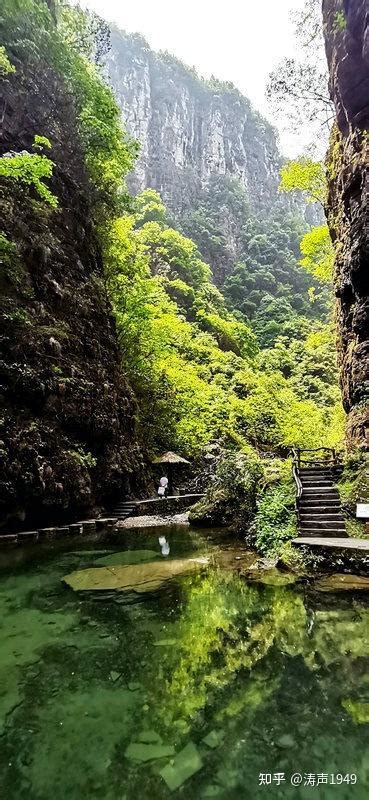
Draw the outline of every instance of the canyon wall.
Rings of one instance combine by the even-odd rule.
[[[281,161],[274,130],[252,107],[247,98],[231,85],[214,80],[204,82],[196,73],[169,54],[153,52],[142,37],[123,33],[113,29],[111,33],[111,47],[107,64],[107,74],[122,112],[127,130],[141,142],[141,153],[131,181],[131,189],[136,193],[149,186],[159,191],[170,210],[177,216],[195,206],[199,195],[213,175],[228,175],[239,179],[255,209],[267,208],[278,199],[279,170]]]
[[[331,146],[327,159],[329,190],[327,217],[336,252],[335,267],[335,291],[337,302],[338,345],[343,401],[348,417],[348,444],[367,450],[369,442],[369,182],[369,4],[367,0],[323,0],[324,29],[330,78],[330,92],[335,105],[337,122],[332,134]]]
[[[8,51],[17,71],[2,80],[3,119],[1,153],[31,151],[35,134],[47,135],[53,144],[48,154],[55,164],[51,188],[60,202],[56,210],[46,206],[33,190],[14,180],[3,180],[0,189],[0,215],[2,220],[0,289],[0,529],[25,528],[38,523],[55,523],[89,514],[123,492],[128,493],[138,474],[142,474],[142,458],[134,434],[135,399],[121,369],[115,325],[104,286],[101,255],[91,214],[85,163],[76,126],[76,113],[72,98],[59,76],[43,63],[33,69],[18,55],[19,47],[9,45]]]

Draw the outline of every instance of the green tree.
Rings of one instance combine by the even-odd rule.
[[[298,160],[292,160],[286,163],[282,168],[280,173],[281,177],[280,187],[281,191],[286,192],[300,191],[304,193],[304,196],[307,202],[312,203],[317,202],[324,206],[327,190],[327,183],[323,164],[312,160],[305,157]]]
[[[0,46],[0,75],[5,76],[13,73],[16,71],[14,66],[11,62],[8,57],[4,46]]]
[[[334,251],[327,224],[312,228],[303,238],[301,242],[301,252],[303,257],[300,263],[305,270],[321,282],[331,284],[332,278],[334,259]]]

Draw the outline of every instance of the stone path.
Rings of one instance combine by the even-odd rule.
[[[297,547],[309,545],[311,547],[320,548],[343,549],[355,551],[369,552],[369,540],[355,538],[346,536],[342,538],[336,537],[306,537],[300,536],[292,540],[292,544]]]
[[[163,498],[159,497],[151,498],[144,500],[132,500],[119,502],[112,511],[112,515],[121,521],[135,515],[135,513],[139,507],[141,507],[146,510],[159,508],[164,511],[167,504],[178,501],[179,501],[182,506],[182,501],[185,501],[184,506],[188,507],[196,503],[204,495],[199,493],[197,494],[191,494],[168,496]]]

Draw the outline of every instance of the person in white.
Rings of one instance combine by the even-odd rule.
[[[162,497],[162,498],[165,497],[168,485],[168,478],[164,476],[160,479],[158,490],[158,495]]]

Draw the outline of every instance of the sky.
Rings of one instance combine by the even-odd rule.
[[[212,74],[219,79],[232,81],[279,130],[282,151],[287,155],[294,156],[299,145],[285,129],[285,123],[272,117],[265,95],[265,89],[269,73],[283,57],[294,54],[293,28],[289,16],[289,10],[302,8],[304,0],[215,0],[122,0],[81,0],[81,6],[90,8],[109,21],[114,21],[121,29],[142,34],[152,48],[168,50],[190,66],[194,66],[201,75],[208,78]]]

